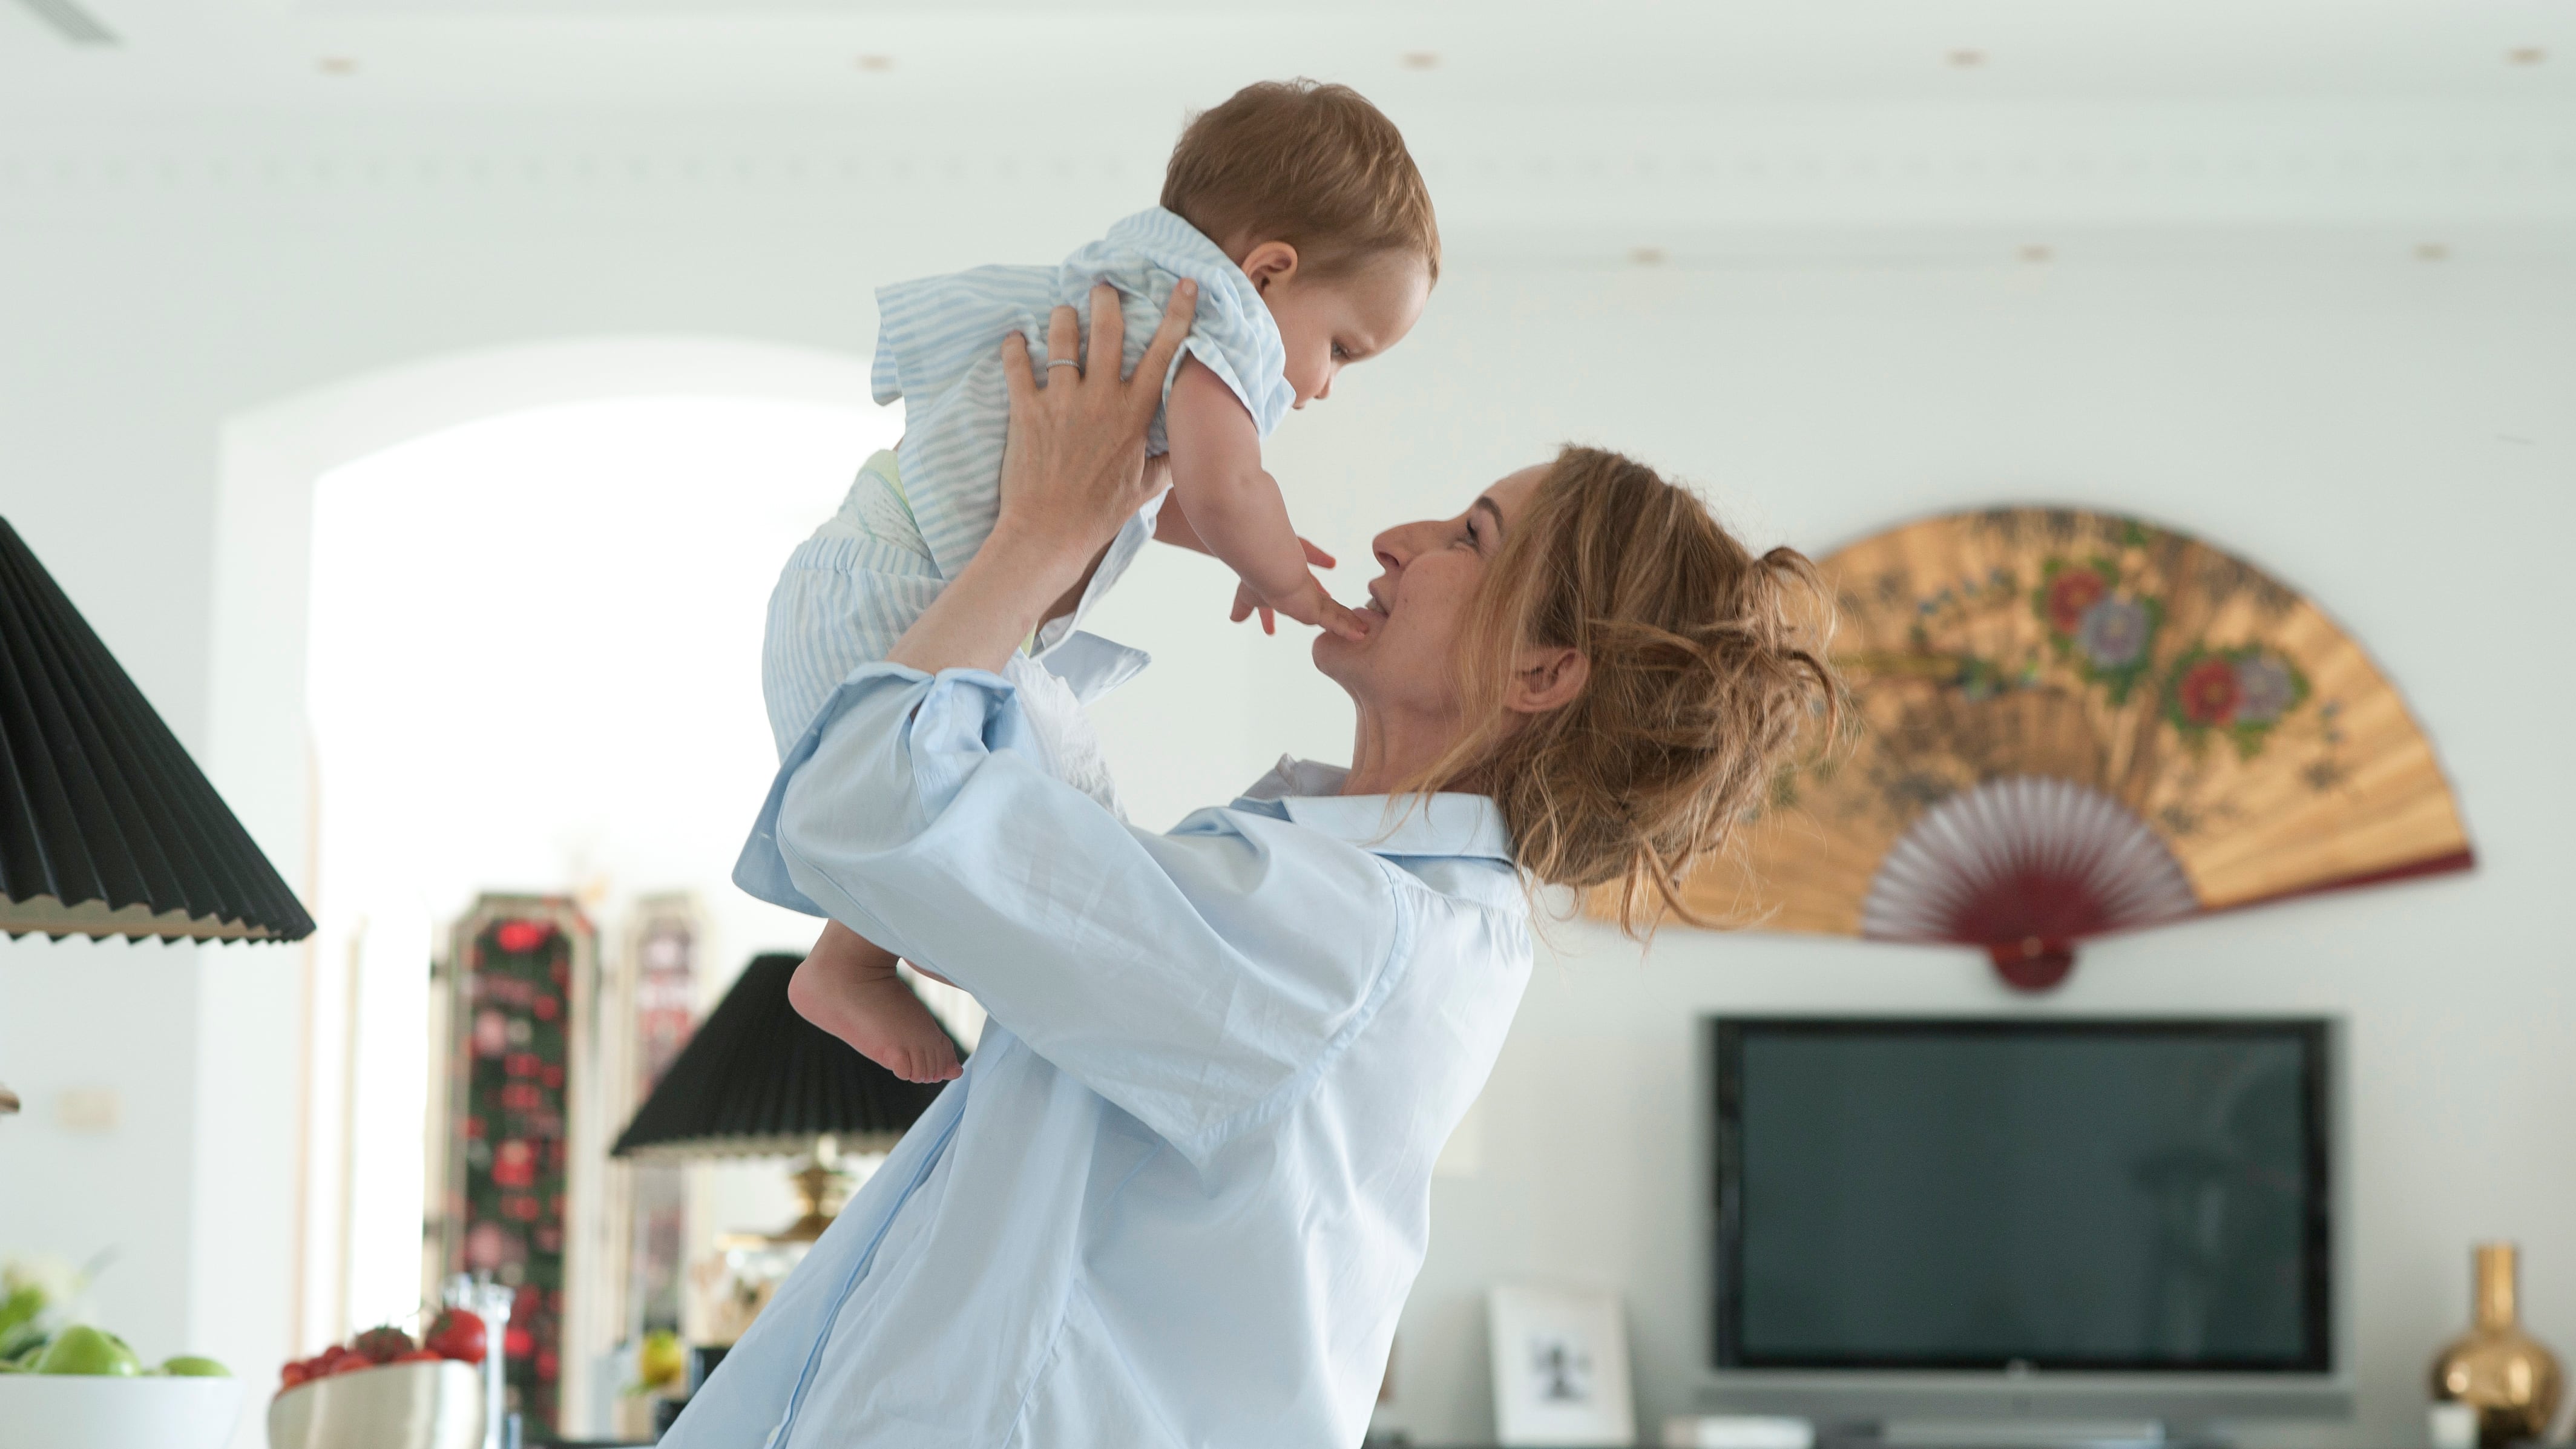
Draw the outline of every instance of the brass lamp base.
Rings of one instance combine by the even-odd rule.
[[[829,1228],[856,1185],[853,1176],[839,1165],[840,1156],[836,1140],[829,1135],[818,1138],[812,1152],[790,1176],[803,1211],[795,1221],[766,1239],[773,1244],[813,1243]]]
[[[862,1134],[854,1139],[820,1135],[789,1176],[803,1211],[792,1223],[772,1233],[724,1233],[715,1238],[716,1255],[690,1269],[698,1304],[689,1334],[699,1344],[730,1344],[746,1331],[811,1245],[829,1229],[856,1185],[857,1177],[842,1166],[844,1144],[856,1145],[862,1152],[880,1152],[891,1145],[890,1135]]]

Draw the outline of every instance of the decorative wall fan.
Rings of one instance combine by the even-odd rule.
[[[1984,946],[2013,986],[2042,990],[2064,979],[2079,940],[2275,899],[2469,867],[2472,852],[2433,752],[2392,687],[2316,606],[2247,563],[2202,542],[2129,517],[2024,507],[1922,520],[1849,546],[1821,563],[1841,609],[1835,652],[1856,703],[1844,742],[1784,778],[1738,859],[1713,863],[1690,882],[1694,906],[1775,929]]]

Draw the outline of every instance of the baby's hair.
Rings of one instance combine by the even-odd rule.
[[[1349,87],[1301,79],[1253,84],[1187,123],[1169,162],[1160,203],[1221,245],[1277,240],[1297,247],[1302,265],[1327,275],[1351,269],[1389,252],[1420,256],[1437,281],[1441,247],[1429,192],[1397,129],[1378,109]]]

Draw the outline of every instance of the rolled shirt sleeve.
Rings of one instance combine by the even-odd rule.
[[[929,675],[880,663],[855,672],[835,693],[782,767],[735,878],[756,896],[834,917],[877,943],[965,987],[1016,1037],[1196,1161],[1297,1094],[1367,1022],[1400,973],[1407,919],[1392,866],[1356,846],[1285,848],[1295,824],[1237,810],[1204,810],[1168,835],[1129,829],[1085,794],[1050,777],[1008,682],[977,670]]]

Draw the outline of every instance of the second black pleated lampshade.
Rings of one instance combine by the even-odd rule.
[[[12,528],[0,520],[0,932],[148,939],[295,940],[312,933],[312,919],[156,712]]]
[[[720,1156],[787,1156],[808,1153],[820,1138],[833,1138],[842,1154],[883,1151],[927,1109],[942,1085],[905,1082],[797,1014],[788,998],[788,985],[800,958],[786,953],[755,957],[667,1069],[614,1147],[614,1156],[648,1161]]]

